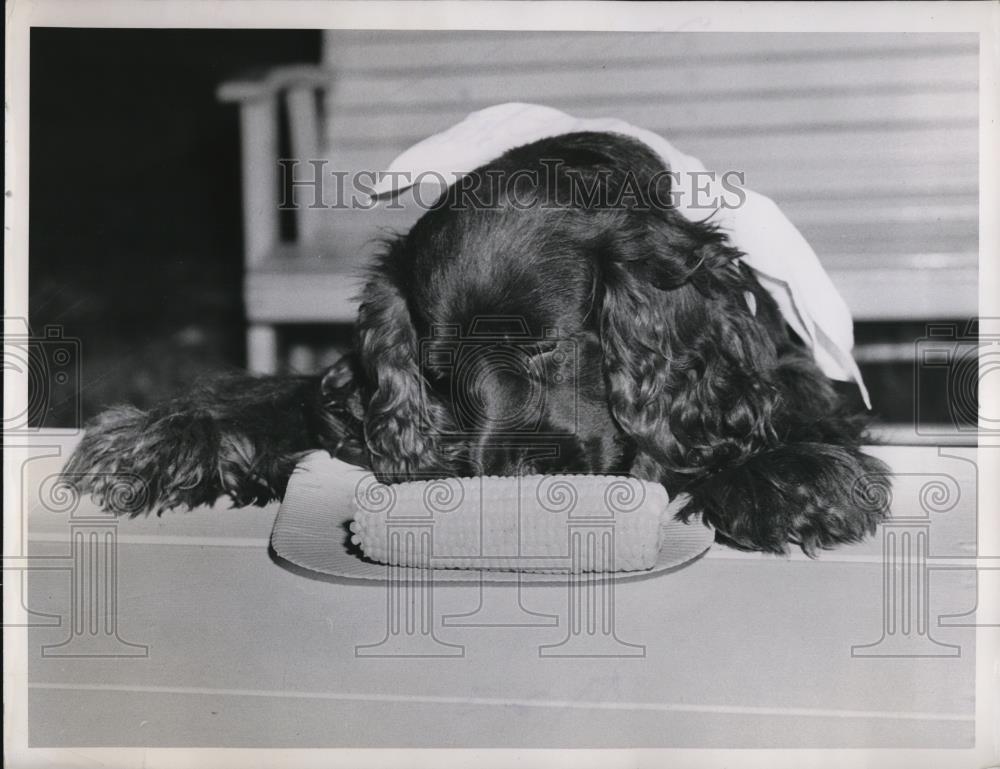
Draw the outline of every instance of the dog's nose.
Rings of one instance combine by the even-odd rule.
[[[535,442],[501,443],[487,437],[478,439],[466,452],[468,471],[471,475],[492,476],[507,476],[570,472],[580,464],[579,450],[570,436],[559,438],[552,438]]]
[[[467,455],[470,475],[481,476],[506,476],[522,474],[526,474],[522,468],[525,463],[524,452],[515,446],[493,443],[486,437],[478,440],[470,446]]]

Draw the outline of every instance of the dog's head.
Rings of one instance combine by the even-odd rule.
[[[359,356],[364,375],[364,435],[374,471],[391,480],[441,475],[547,472],[629,473],[665,482],[720,461],[737,461],[774,437],[777,389],[768,377],[785,334],[776,306],[737,259],[740,255],[712,226],[690,222],[668,205],[671,180],[659,158],[641,143],[613,134],[579,132],[520,146],[454,184],[405,236],[389,242],[365,290],[359,316]]]

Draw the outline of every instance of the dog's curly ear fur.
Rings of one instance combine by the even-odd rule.
[[[365,289],[359,311],[358,326],[359,359],[364,362],[367,391],[364,425],[365,441],[372,469],[386,480],[408,479],[430,471],[437,466],[435,434],[424,380],[420,369],[418,337],[401,283],[393,264],[395,244],[376,266]]]
[[[325,371],[321,377],[318,392],[319,403],[316,412],[316,434],[320,445],[334,457],[359,466],[369,466],[370,460],[364,440],[364,406],[361,385],[363,377],[360,373],[360,364],[354,351],[345,354]]]
[[[845,415],[833,388],[808,356],[788,338],[775,303],[738,261],[740,254],[716,228],[686,220],[672,209],[648,212],[641,225],[623,229],[627,236],[610,242],[603,256],[604,294],[601,309],[601,326],[610,408],[619,425],[635,444],[634,476],[662,482],[673,495],[683,491],[692,497],[681,517],[700,512],[732,545],[783,553],[789,541],[798,543],[808,553],[869,535],[886,511],[857,506],[857,488],[864,478],[888,478],[885,465],[859,451],[864,425]]]
[[[605,285],[601,323],[612,414],[637,445],[637,471],[668,473],[675,486],[679,477],[724,462],[741,461],[775,440],[771,418],[778,393],[766,374],[777,362],[777,351],[769,333],[751,312],[743,292],[753,290],[736,261],[741,253],[728,245],[723,235],[712,228],[688,222],[671,210],[651,213],[652,227],[637,228],[637,236],[614,243],[604,263]]]

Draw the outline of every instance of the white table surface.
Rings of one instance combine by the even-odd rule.
[[[929,634],[938,645],[953,645],[955,657],[852,657],[852,646],[876,642],[883,633],[883,537],[825,554],[816,561],[738,553],[718,547],[687,567],[658,578],[618,584],[614,593],[615,631],[619,640],[644,646],[642,657],[540,657],[539,648],[567,639],[567,586],[524,586],[520,606],[554,624],[524,627],[455,626],[454,616],[475,611],[483,597],[477,585],[433,585],[433,632],[448,658],[359,657],[355,649],[387,637],[387,586],[310,578],[272,560],[266,545],[277,506],[260,509],[207,509],[113,522],[117,568],[117,637],[147,647],[145,656],[55,657],[42,649],[72,638],[72,526],[96,511],[84,501],[71,513],[54,511],[46,495],[74,439],[42,433],[24,470],[24,572],[7,572],[8,581],[20,578],[34,627],[29,629],[29,740],[31,746],[270,747],[965,747],[973,743],[974,633],[970,620],[938,620],[968,612],[976,606],[976,574],[964,565],[975,552],[976,469],[971,448],[895,447],[876,449],[898,473],[892,504],[897,524],[924,512],[919,499],[938,486],[954,497],[939,498],[929,518]],[[485,594],[486,617],[517,596],[516,587],[495,587]],[[116,641],[107,648],[135,652]]]

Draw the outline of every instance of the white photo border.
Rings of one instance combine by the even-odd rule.
[[[1000,128],[1000,4],[988,2],[669,3],[555,2],[319,2],[308,0],[10,0],[6,3],[5,109],[5,316],[28,316],[28,113],[29,39],[31,27],[314,28],[650,31],[835,32],[975,32],[980,34],[980,315],[1000,318],[1000,222],[998,132]],[[996,766],[1000,760],[1000,627],[976,628],[976,744],[969,750],[886,749],[874,750],[695,750],[691,749],[581,750],[372,750],[336,749],[268,750],[226,749],[45,749],[28,747],[26,629],[10,628],[4,633],[4,692],[5,750],[7,766],[112,767],[332,767],[497,767],[570,766],[579,768],[760,766],[775,769],[809,766],[926,768]],[[1000,553],[1000,473],[979,473],[980,552]],[[19,541],[17,470],[26,455],[23,446],[4,444],[4,548]],[[21,413],[27,401],[27,377],[4,375],[4,414]],[[1000,413],[1000,392],[981,390],[980,402],[987,413]],[[22,610],[18,596],[4,590],[4,617],[8,620]],[[980,448],[980,460],[990,459]]]

